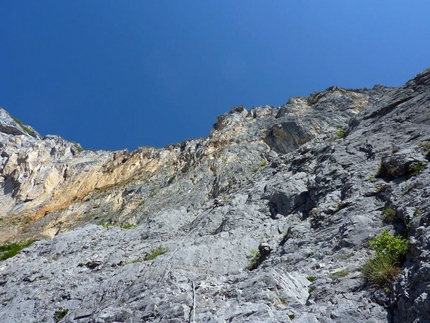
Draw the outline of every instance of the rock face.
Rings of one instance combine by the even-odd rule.
[[[1,152],[0,241],[39,239],[16,256],[0,263],[0,322],[353,322],[430,322],[429,285],[430,242],[429,217],[430,174],[427,165],[430,157],[430,72],[429,68],[399,88],[376,86],[371,89],[349,90],[333,87],[305,98],[293,98],[281,107],[257,107],[248,111],[240,106],[219,117],[208,138],[187,141],[160,149],[142,147],[132,152],[82,151],[80,146],[56,136],[42,137],[33,130],[18,123],[5,110],[0,110]],[[410,247],[404,264],[390,291],[375,289],[362,279],[360,268],[372,255],[367,242],[383,230],[407,235]],[[388,224],[382,215],[387,205],[396,212]],[[224,206],[212,208],[212,198],[219,195],[226,201]]]

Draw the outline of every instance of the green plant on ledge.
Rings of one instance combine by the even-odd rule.
[[[31,128],[23,124],[22,121],[16,118],[12,117],[13,120],[21,126],[23,130],[27,132],[29,134],[33,133],[32,132]]]
[[[380,235],[369,241],[370,247],[375,250],[375,256],[367,261],[362,269],[362,273],[365,280],[371,284],[389,291],[392,281],[400,272],[399,268],[404,260],[405,257],[408,250],[408,240],[399,236],[396,237],[389,234],[387,230],[383,230]]]
[[[0,261],[5,260],[14,256],[20,251],[25,248],[31,245],[31,244],[35,241],[31,240],[29,241],[18,243],[10,243],[3,245],[0,246]]]

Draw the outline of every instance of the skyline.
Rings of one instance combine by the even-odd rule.
[[[426,41],[430,33],[430,24],[427,18],[430,4],[423,1],[338,2],[334,1],[269,2],[243,1],[120,2],[116,1],[45,1],[41,3],[18,1],[1,3],[0,18],[0,39],[3,49],[0,53],[0,106],[42,135],[55,134],[90,149],[133,150],[140,146],[161,147],[188,139],[208,136],[216,117],[230,110],[233,106],[244,105],[248,110],[255,106],[267,105],[278,106],[287,102],[290,97],[305,96],[332,86],[347,88],[370,88],[377,84],[388,86],[400,86],[429,66],[430,48]]]

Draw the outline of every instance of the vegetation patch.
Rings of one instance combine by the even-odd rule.
[[[12,257],[16,255],[20,251],[25,248],[31,245],[31,244],[35,241],[31,240],[29,241],[18,243],[10,243],[3,245],[0,246],[0,261],[2,261]]]
[[[425,169],[428,163],[424,161],[422,161],[412,165],[409,169],[408,174],[408,178],[412,177],[417,175]]]
[[[316,279],[316,277],[314,276],[308,276],[307,279],[309,282],[314,282]]]
[[[418,146],[423,148],[430,149],[430,141],[422,141],[424,142],[420,142],[418,145]]]
[[[247,269],[252,271],[253,270],[257,268],[258,260],[260,257],[260,252],[257,250],[254,249],[250,251],[252,258],[247,267]]]
[[[345,138],[346,136],[346,134],[344,130],[343,132],[341,125],[338,125],[337,128],[338,130],[336,134],[339,138]]]
[[[389,224],[393,223],[395,218],[396,212],[397,211],[390,206],[386,206],[383,211],[382,221]]]
[[[336,131],[338,132],[336,133],[339,138],[344,138],[346,137],[346,133],[342,130],[338,130],[340,131]]]
[[[61,321],[67,314],[69,310],[66,308],[60,307],[56,312],[55,310],[54,317],[54,321],[57,322]]]
[[[20,125],[23,130],[30,134],[34,133],[33,132],[31,128],[27,126],[24,125],[21,120],[20,120],[16,118],[12,117],[14,121]]]
[[[101,226],[106,227],[104,228],[110,227],[115,225],[113,221],[111,220],[102,220],[100,223]]]
[[[425,161],[421,161],[415,163],[411,165],[404,164],[400,165],[391,165],[382,161],[376,173],[375,177],[380,178],[394,179],[402,177],[410,178],[417,175],[421,172],[426,168],[428,163]]]
[[[373,182],[376,180],[375,177],[376,176],[369,176],[369,177],[365,179],[366,180],[364,181]]]
[[[362,269],[363,276],[366,281],[375,286],[384,289],[388,291],[391,290],[391,284],[393,280],[400,272],[400,267],[403,262],[408,250],[408,240],[399,236],[396,237],[389,234],[387,230],[383,230],[380,235],[369,241],[369,245],[375,252],[375,256],[366,262],[366,263]]]
[[[76,149],[78,152],[82,152],[84,150],[81,146],[81,145],[74,141],[70,141]]]
[[[151,250],[150,253],[146,255],[144,259],[145,261],[149,261],[154,259],[163,254],[169,251],[169,248],[161,246],[159,246]]]
[[[337,271],[330,274],[329,277],[330,278],[334,280],[335,279],[344,277],[348,275],[349,273],[349,271],[345,269],[344,269]]]
[[[136,227],[136,225],[134,224],[128,223],[130,224],[127,224],[123,226],[120,227],[123,229],[130,229]]]
[[[382,185],[378,185],[375,189],[375,194],[377,194],[381,193],[387,189],[387,185],[385,184],[380,184]]]

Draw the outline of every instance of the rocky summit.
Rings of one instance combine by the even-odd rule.
[[[79,144],[52,135],[44,137],[0,108],[0,244],[0,322],[10,323],[33,322],[269,322],[329,323],[365,322],[430,323],[430,177],[428,165],[430,158],[430,68],[398,88],[377,85],[370,89],[346,89],[334,86],[306,97],[294,97],[281,107],[263,106],[250,109],[238,106],[218,117],[208,137],[186,141],[159,149],[142,147],[134,151],[84,151]],[[11,247],[29,245],[13,257],[5,256]],[[221,206],[213,207],[213,199],[220,196]]]

